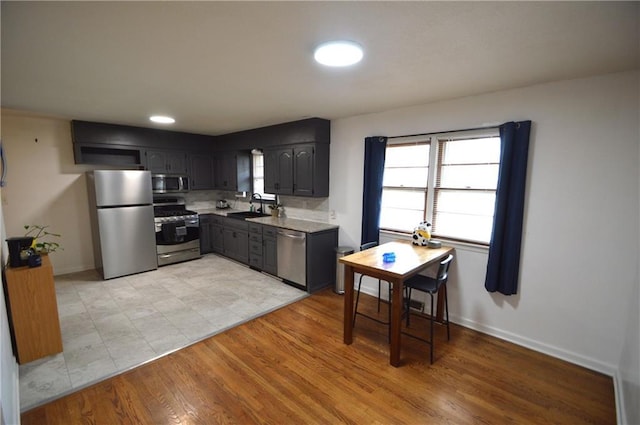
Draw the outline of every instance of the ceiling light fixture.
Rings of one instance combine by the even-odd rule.
[[[175,119],[171,117],[167,116],[154,115],[156,116],[151,116],[149,119],[153,122],[163,124],[171,124],[175,123]]]
[[[363,49],[359,44],[349,41],[332,41],[321,44],[317,47],[314,53],[315,60],[321,64],[333,67],[343,67],[353,65],[360,62],[363,57]]]

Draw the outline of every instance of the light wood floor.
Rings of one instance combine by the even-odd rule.
[[[412,338],[403,337],[402,368],[389,367],[386,327],[359,316],[352,346],[342,344],[342,297],[327,290],[133,370],[24,413],[21,424],[214,424],[218,423],[327,424],[442,424],[511,423],[612,424],[616,422],[612,378],[452,324],[451,341],[447,342],[444,327],[436,327],[435,363],[429,366],[427,345]],[[364,303],[375,310],[375,299],[363,295]],[[412,328],[419,326],[422,319],[412,320]]]

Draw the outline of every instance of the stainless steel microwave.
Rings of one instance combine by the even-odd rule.
[[[188,192],[190,189],[189,177],[185,175],[154,174],[153,174],[152,175],[152,187],[154,193],[167,193]]]

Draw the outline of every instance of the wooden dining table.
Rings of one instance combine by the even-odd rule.
[[[353,330],[354,274],[358,273],[390,282],[393,286],[391,305],[390,342],[390,364],[396,367],[400,366],[401,334],[401,325],[403,309],[403,287],[404,281],[443,259],[449,254],[453,252],[454,248],[446,246],[438,248],[431,248],[414,245],[409,241],[399,241],[387,243],[339,258],[339,262],[344,265],[344,343],[348,345],[353,342]],[[382,254],[395,253],[395,262],[385,262]],[[437,315],[441,321],[442,301],[439,295]]]

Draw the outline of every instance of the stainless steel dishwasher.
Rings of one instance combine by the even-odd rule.
[[[284,229],[278,229],[277,234],[277,274],[281,278],[306,288],[306,233],[302,232]]]

